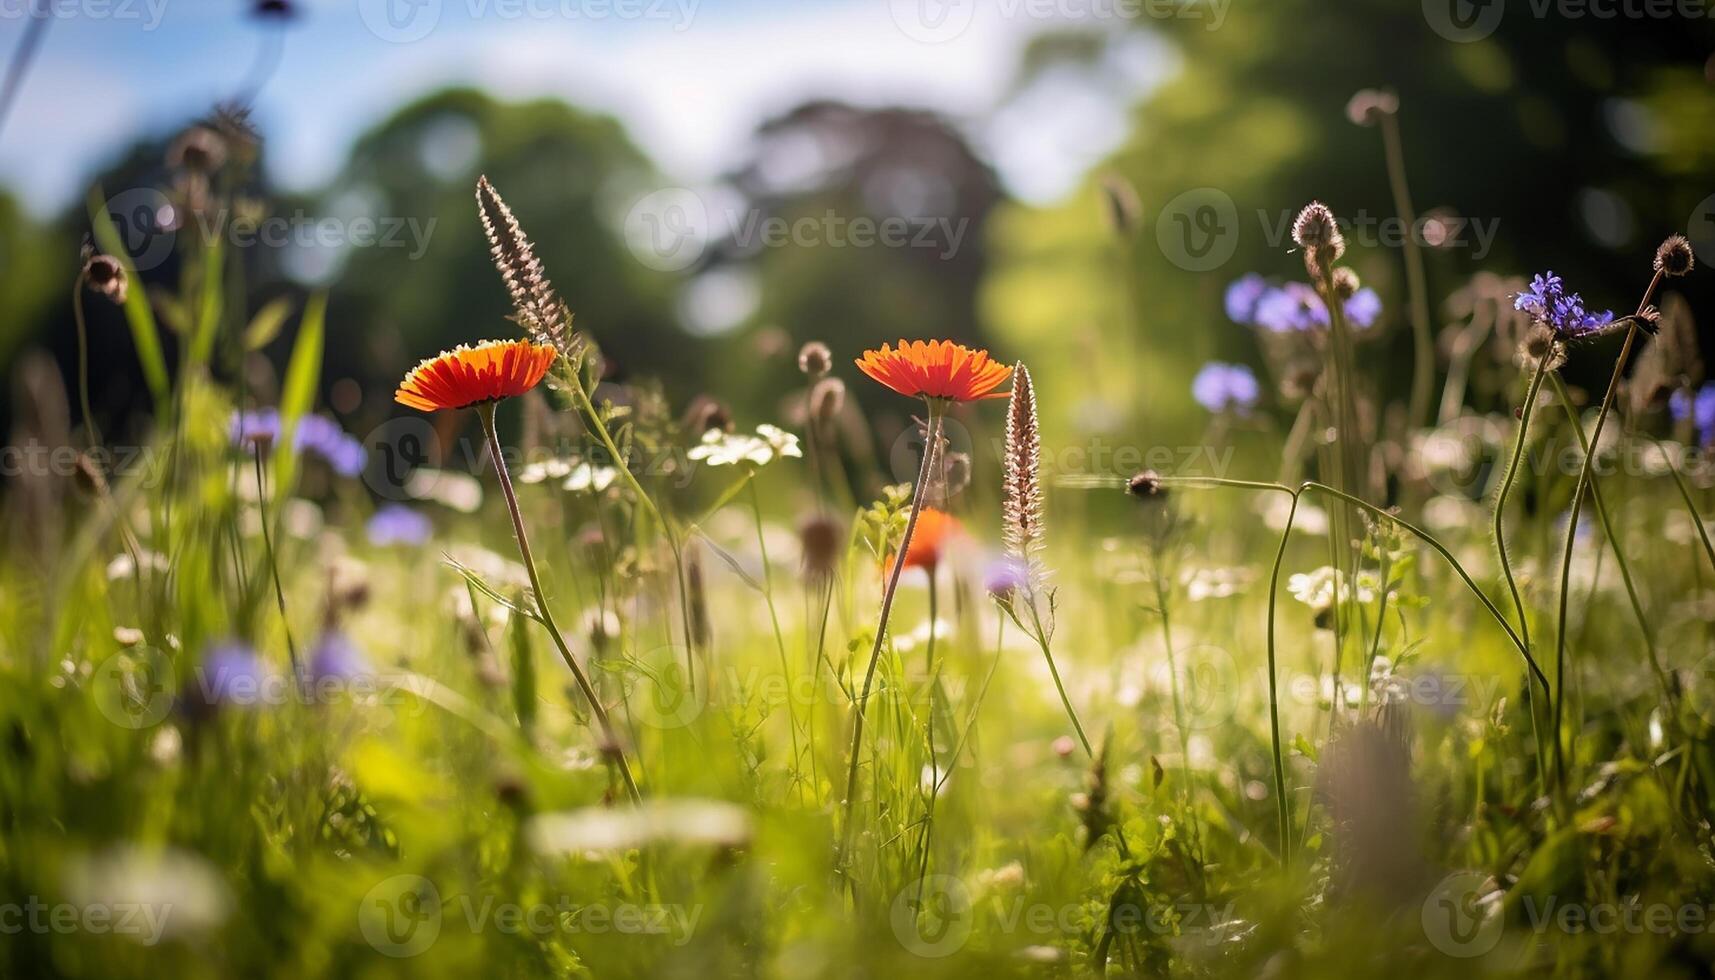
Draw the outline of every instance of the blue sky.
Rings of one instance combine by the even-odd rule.
[[[739,158],[756,123],[807,98],[830,96],[866,103],[899,103],[937,109],[959,121],[1017,194],[1042,201],[1059,195],[1122,134],[1123,108],[1170,68],[1163,47],[1145,40],[1125,46],[1100,86],[1060,79],[995,111],[1029,36],[1060,21],[1065,3],[1028,8],[1010,0],[673,0],[298,0],[300,13],[287,31],[279,68],[254,105],[272,179],[293,189],[314,188],[334,174],[353,139],[403,102],[451,83],[475,83],[502,97],[555,96],[616,115],[669,175],[689,181],[705,180]],[[244,0],[53,0],[57,15],[0,140],[0,183],[23,196],[37,214],[49,213],[78,197],[93,171],[140,133],[173,127],[240,91],[264,40]],[[23,0],[0,0],[0,56],[9,60],[22,32]]]

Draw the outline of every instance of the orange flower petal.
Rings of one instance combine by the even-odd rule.
[[[1003,396],[995,390],[1009,378],[1012,368],[993,360],[986,350],[970,348],[947,341],[901,341],[896,349],[885,343],[880,350],[868,350],[855,363],[862,372],[882,385],[909,397],[929,397],[961,402]]]
[[[475,346],[461,346],[420,363],[406,375],[395,394],[398,403],[423,411],[455,409],[520,395],[536,386],[546,374],[557,353],[554,347],[525,340],[485,341]]]

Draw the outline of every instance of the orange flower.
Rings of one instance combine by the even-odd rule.
[[[556,355],[555,347],[524,340],[484,341],[473,347],[463,345],[422,362],[408,373],[396,392],[395,398],[398,403],[424,411],[455,409],[520,395],[536,386],[543,378]]]
[[[970,348],[947,341],[901,341],[897,350],[886,344],[878,351],[867,351],[855,363],[869,377],[902,395],[963,402],[1004,395],[993,390],[1009,378],[1011,368],[994,361],[986,350]]]
[[[947,547],[959,534],[962,528],[956,518],[943,511],[925,506],[918,516],[912,536],[905,553],[905,566],[923,569],[932,574],[944,556]]]

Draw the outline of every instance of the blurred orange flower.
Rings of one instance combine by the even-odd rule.
[[[520,395],[536,386],[545,375],[557,353],[554,347],[525,340],[485,341],[473,347],[463,345],[422,362],[408,373],[396,392],[395,398],[398,403],[424,411],[455,409]]]
[[[866,375],[902,395],[963,402],[1005,395],[994,390],[1010,376],[1011,368],[993,360],[986,350],[974,349],[946,341],[901,341],[896,350],[885,343],[880,350],[868,350],[855,363]]]
[[[957,519],[945,512],[934,508],[924,507],[918,516],[913,534],[905,552],[904,567],[921,568],[932,574],[942,559],[948,546],[961,532],[961,526]]]

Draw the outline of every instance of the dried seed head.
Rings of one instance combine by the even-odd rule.
[[[205,174],[219,170],[226,160],[227,150],[225,141],[213,128],[197,125],[185,130],[168,149],[167,162],[170,167]]]
[[[1127,485],[1127,492],[1136,498],[1148,500],[1160,500],[1165,494],[1165,489],[1162,485],[1160,476],[1154,470],[1144,470],[1131,477]]]
[[[1003,497],[1003,521],[1006,550],[1009,557],[1024,563],[1035,573],[1044,541],[1043,501],[1040,480],[1040,440],[1037,413],[1031,376],[1023,363],[1019,362],[1015,368],[1006,424]]]
[[[805,344],[801,349],[798,356],[798,364],[800,371],[812,379],[819,379],[828,373],[832,365],[832,355],[827,345],[819,341],[812,341]]]
[[[111,255],[95,253],[91,250],[87,252],[83,272],[89,286],[101,293],[118,306],[125,302],[128,289],[127,276],[121,263]]]
[[[685,429],[691,436],[699,438],[705,433],[712,430],[731,432],[735,426],[731,411],[721,402],[711,396],[700,395],[693,399],[687,411],[684,425]]]
[[[1666,238],[1657,249],[1653,264],[1655,270],[1667,277],[1681,277],[1687,275],[1694,267],[1694,254],[1691,244],[1683,235],[1673,234]]]
[[[1345,300],[1352,298],[1361,287],[1360,279],[1351,268],[1342,266],[1337,268],[1333,271],[1332,280],[1334,292],[1338,299]]]
[[[810,399],[810,415],[813,423],[822,424],[830,423],[840,415],[844,406],[846,394],[846,386],[840,378],[826,377],[817,382],[812,389]]]
[[[1294,221],[1292,233],[1295,242],[1302,248],[1319,248],[1325,246],[1334,246],[1343,250],[1343,239],[1330,208],[1318,201],[1312,201],[1302,209]]]
[[[817,515],[809,518],[800,525],[799,532],[801,551],[801,568],[807,580],[814,583],[824,583],[832,579],[837,568],[844,534],[839,524],[833,519],[824,515]]]
[[[555,293],[531,244],[512,212],[486,177],[480,176],[476,186],[476,196],[481,224],[491,245],[491,256],[512,298],[516,319],[538,342],[551,344],[568,357],[574,351],[570,329],[571,313]]]
[[[1356,125],[1365,126],[1373,126],[1379,124],[1384,117],[1396,114],[1398,110],[1398,99],[1396,94],[1388,90],[1364,89],[1354,94],[1348,103],[1346,109],[1349,120]]]

